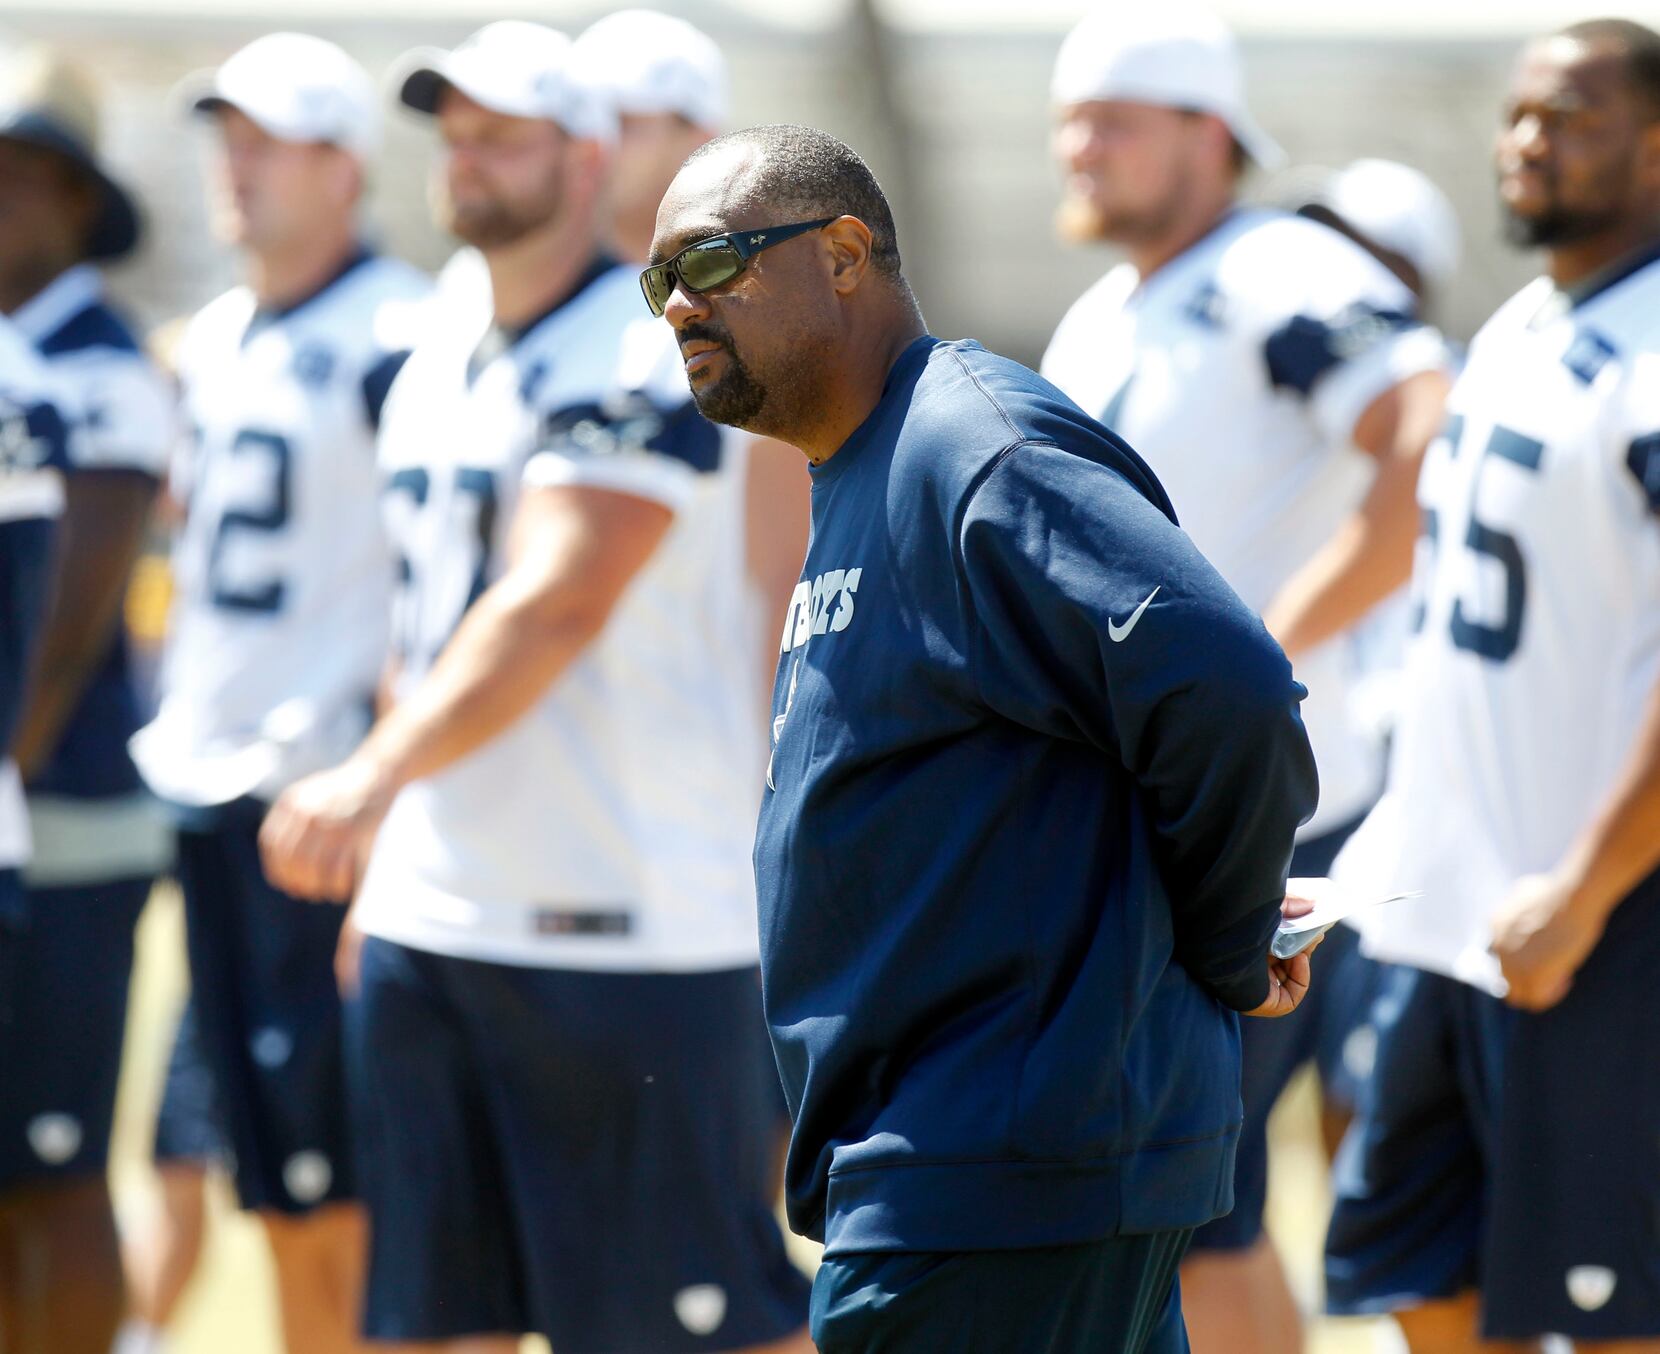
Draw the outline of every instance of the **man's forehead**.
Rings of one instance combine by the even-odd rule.
[[[1519,99],[1560,100],[1581,103],[1601,103],[1621,88],[1625,79],[1624,62],[1619,53],[1604,44],[1588,43],[1567,35],[1558,34],[1534,42],[1525,48],[1512,81],[1512,97]]]
[[[660,208],[652,252],[653,260],[665,258],[697,240],[747,227],[753,206],[748,188],[752,155],[742,148],[699,156],[681,169],[668,189]]]

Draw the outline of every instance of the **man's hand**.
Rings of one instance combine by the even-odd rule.
[[[356,756],[333,769],[301,779],[282,793],[262,823],[259,839],[262,862],[269,881],[284,892],[309,900],[345,903],[351,898],[374,836],[394,797],[396,787],[376,764]]]
[[[1574,976],[1602,936],[1605,920],[1592,910],[1577,905],[1574,893],[1553,875],[1531,875],[1518,880],[1494,917],[1492,949],[1510,989],[1506,1000],[1515,1007],[1541,1012],[1557,1004],[1568,994]]]
[[[1243,1014],[1251,1017],[1274,1018],[1288,1015],[1298,1007],[1307,994],[1311,980],[1310,956],[1323,940],[1323,934],[1288,960],[1269,955],[1268,966],[1271,986],[1268,999],[1260,1006]],[[1314,909],[1314,900],[1296,895],[1288,895],[1282,905],[1282,916],[1288,918],[1301,917]]]

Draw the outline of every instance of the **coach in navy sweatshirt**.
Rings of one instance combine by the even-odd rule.
[[[766,1011],[794,1122],[786,1185],[792,1225],[827,1244],[813,1299],[814,1339],[834,1354],[994,1354],[1185,1350],[1174,1272],[1191,1229],[1228,1210],[1240,1112],[1237,1013],[1285,1014],[1307,989],[1308,959],[1270,960],[1294,830],[1315,806],[1316,778],[1289,666],[1279,648],[1179,530],[1161,486],[1133,452],[1034,373],[970,343],[929,337],[902,275],[890,210],[869,171],[848,147],[812,129],[766,126],[716,140],[686,163],[660,210],[645,297],[675,327],[697,404],[709,418],[794,442],[813,462],[813,539],[783,634],[774,701],[773,748],[756,847]]]

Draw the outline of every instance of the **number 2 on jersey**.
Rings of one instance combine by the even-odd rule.
[[[1502,426],[1494,426],[1470,481],[1471,509],[1463,545],[1477,555],[1495,561],[1504,572],[1504,616],[1495,624],[1472,619],[1462,598],[1455,600],[1448,627],[1453,646],[1496,663],[1508,662],[1520,644],[1527,599],[1527,568],[1516,536],[1483,523],[1477,517],[1474,502],[1488,458],[1496,457],[1535,473],[1539,468],[1544,444]],[[1459,415],[1450,416],[1445,433],[1453,460],[1460,454],[1465,420]],[[1423,509],[1423,530],[1433,550],[1439,550],[1440,517],[1433,508]],[[1415,629],[1423,627],[1428,598],[1420,595],[1415,615]]]
[[[236,586],[223,579],[223,552],[228,541],[235,532],[272,533],[287,527],[291,509],[292,456],[289,440],[275,433],[246,429],[237,433],[230,446],[230,455],[237,457],[258,453],[269,458],[272,466],[271,492],[263,506],[224,510],[214,528],[207,561],[207,575],[211,604],[224,609],[267,614],[281,609],[286,587],[283,578],[276,576],[254,586]]]

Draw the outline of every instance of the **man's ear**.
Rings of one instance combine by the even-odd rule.
[[[321,151],[328,156],[326,171],[327,191],[337,205],[349,209],[361,201],[367,190],[367,173],[363,164],[351,153],[337,146],[325,146]]]
[[[590,195],[598,195],[610,170],[613,150],[605,143],[593,138],[569,138],[566,144],[568,163],[575,182],[581,185],[581,192]]]
[[[832,285],[840,295],[849,295],[858,288],[870,265],[872,246],[872,235],[868,226],[856,216],[843,215],[824,228],[822,233],[830,260]]]

